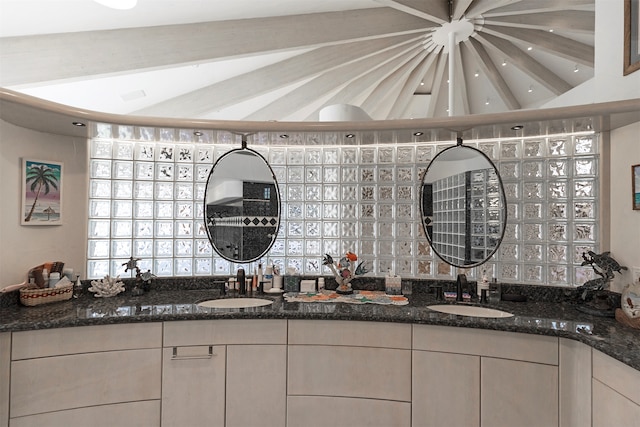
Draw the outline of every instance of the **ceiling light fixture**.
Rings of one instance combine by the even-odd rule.
[[[199,137],[203,135],[203,132],[201,131],[197,131],[197,130],[193,132],[193,133],[194,136],[198,136]]]
[[[478,77],[479,76],[479,72],[477,69],[475,73],[474,72],[474,77]]]
[[[285,139],[289,138],[289,135],[287,134],[282,134],[278,136],[281,137],[279,138]]]
[[[420,131],[417,131],[412,134],[415,136],[422,136],[424,133]]]
[[[554,29],[549,29],[549,32],[553,33],[554,31]]]
[[[420,85],[423,86],[424,86],[424,82],[420,82]]]
[[[527,49],[528,51],[532,51],[533,49],[532,45],[531,47],[530,45]]]
[[[503,66],[506,66],[507,64],[506,58],[505,61],[504,59],[501,65]]]
[[[528,93],[532,93],[533,91],[533,87],[534,86],[530,85],[528,91]]]
[[[113,9],[124,10],[128,10],[134,8],[137,4],[137,0],[93,0],[97,3],[102,5]]]
[[[522,130],[524,126],[522,125],[515,125],[510,128],[515,131],[520,130]]]
[[[86,127],[86,124],[82,122],[75,121],[71,123],[73,124],[73,125],[77,127]]]
[[[490,104],[490,100],[488,97],[485,102],[485,105],[489,105]]]
[[[350,138],[350,139],[355,137],[355,134],[350,133],[345,135],[346,138]]]
[[[578,65],[575,65],[574,72],[575,73],[576,73],[580,70],[579,69]]]

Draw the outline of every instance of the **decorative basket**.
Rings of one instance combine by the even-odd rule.
[[[67,300],[71,298],[73,293],[73,283],[69,283],[69,284],[54,288],[20,289],[20,302],[26,306],[34,306],[59,301]]]

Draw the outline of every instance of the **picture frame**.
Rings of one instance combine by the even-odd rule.
[[[632,165],[632,204],[633,210],[640,210],[640,164]]]
[[[624,0],[624,50],[623,54],[624,58],[623,71],[623,75],[627,75],[640,69],[640,0]]]
[[[62,199],[63,185],[63,163],[53,161],[22,158],[22,193],[21,216],[21,225],[34,226],[43,226],[62,225],[63,215]]]

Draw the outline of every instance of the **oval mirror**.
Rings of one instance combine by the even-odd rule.
[[[258,153],[246,147],[227,152],[215,163],[209,175],[205,190],[204,213],[208,237],[215,251],[224,259],[238,263],[252,262],[264,256],[270,249],[276,239],[280,221],[280,197],[276,180],[273,172],[265,159]]]
[[[432,249],[441,259],[451,265],[462,268],[468,268],[480,265],[487,261],[497,250],[502,240],[506,225],[506,201],[502,182],[495,166],[487,156],[478,149],[462,145],[460,139],[458,145],[447,148],[436,155],[430,163],[423,178],[420,207],[423,226]]]

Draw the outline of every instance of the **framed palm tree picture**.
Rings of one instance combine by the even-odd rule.
[[[22,159],[22,182],[23,190],[22,192],[21,225],[62,225],[62,174],[63,164],[58,162],[27,159]]]

